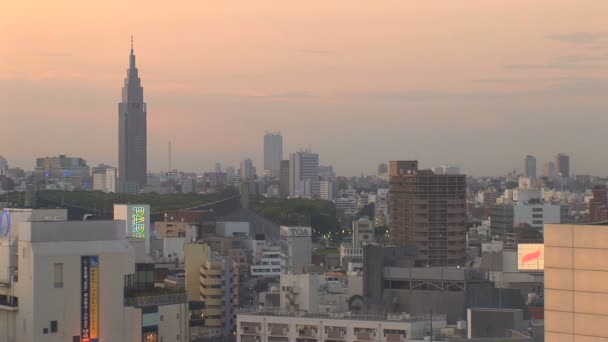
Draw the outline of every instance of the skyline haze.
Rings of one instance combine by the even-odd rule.
[[[521,160],[527,153],[537,157],[539,166],[563,152],[571,157],[571,173],[608,175],[608,161],[595,157],[593,152],[600,149],[608,122],[608,8],[603,1],[586,0],[574,7],[570,1],[538,1],[531,4],[499,4],[476,0],[442,4],[411,1],[391,1],[352,4],[346,0],[280,4],[267,0],[233,5],[203,1],[169,7],[136,0],[128,4],[115,0],[95,4],[64,0],[49,3],[28,1],[0,3],[0,59],[0,112],[4,128],[0,137],[0,152],[11,165],[33,170],[35,158],[63,154],[86,159],[91,166],[103,162],[118,166],[116,132],[118,125],[116,113],[131,33],[136,37],[139,70],[145,79],[148,108],[148,169],[156,172],[167,168],[167,140],[173,143],[173,167],[190,171],[213,170],[216,161],[235,166],[246,157],[251,157],[259,171],[263,169],[263,145],[259,142],[265,131],[282,131],[285,155],[295,152],[299,146],[311,146],[323,165],[333,165],[340,175],[372,174],[381,161],[419,159],[424,168],[443,163],[460,165],[468,175],[501,175],[513,168],[521,169]]]

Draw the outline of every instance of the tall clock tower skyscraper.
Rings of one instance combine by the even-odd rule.
[[[119,130],[118,134],[119,142],[119,191],[124,192],[134,193],[145,186],[147,182],[147,110],[143,95],[143,90],[136,65],[136,59],[133,48],[133,39],[131,36],[131,49],[129,59],[129,66],[122,90],[122,102],[118,104],[119,116]]]

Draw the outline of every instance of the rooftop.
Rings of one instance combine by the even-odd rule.
[[[250,311],[242,310],[237,314],[240,316],[261,316],[284,317],[292,317],[321,319],[350,320],[360,321],[403,322],[411,322],[430,321],[432,317],[432,321],[446,321],[446,315],[442,314],[435,314],[413,315],[405,313],[362,313],[354,312],[332,313],[315,313],[293,312],[274,310]]]

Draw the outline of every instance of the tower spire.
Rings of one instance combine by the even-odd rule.
[[[133,35],[131,35],[131,47],[129,59],[130,61],[129,65],[129,69],[135,69],[136,67],[135,57],[134,52],[134,48]]]

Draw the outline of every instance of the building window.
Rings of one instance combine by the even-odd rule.
[[[164,319],[163,315],[160,315],[160,321],[163,321]]]
[[[50,324],[50,329],[51,333],[56,333],[58,330],[58,325],[57,321],[51,321]]]
[[[55,263],[54,266],[54,288],[63,288],[63,268],[64,264],[62,263]]]

